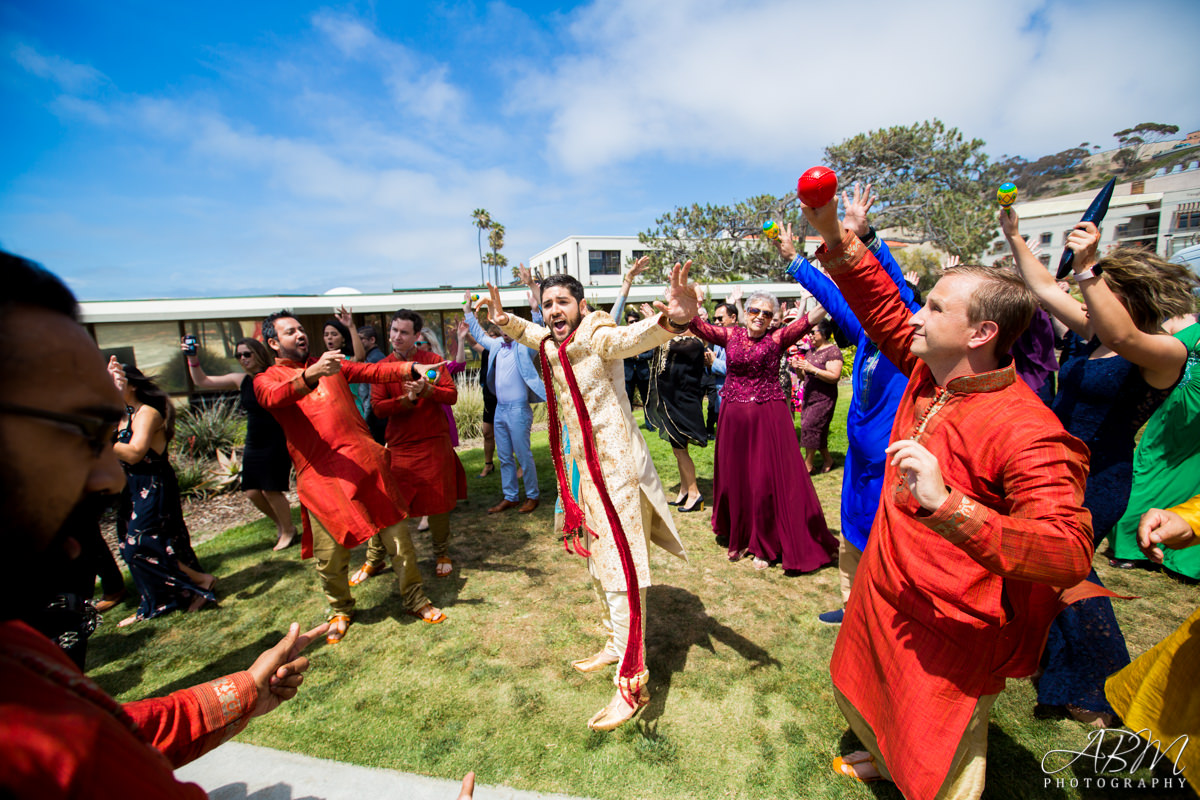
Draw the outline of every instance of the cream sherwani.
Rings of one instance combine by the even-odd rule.
[[[674,335],[658,324],[658,316],[621,328],[605,311],[593,311],[583,319],[566,351],[591,421],[597,452],[606,487],[625,529],[640,588],[651,584],[648,562],[649,541],[686,561],[686,554],[669,509],[665,492],[644,440],[636,424],[624,386],[624,359],[668,342]],[[583,432],[559,362],[558,347],[551,342],[548,352],[562,425],[567,429],[572,447],[566,462],[568,471],[573,458],[581,475],[579,500],[589,529],[599,535],[584,544],[591,551],[590,568],[606,592],[623,592],[628,590],[613,537],[583,456]],[[511,314],[503,332],[536,351],[549,330]]]

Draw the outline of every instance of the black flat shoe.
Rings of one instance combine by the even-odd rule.
[[[678,510],[682,513],[687,513],[700,511],[704,511],[704,501],[703,496],[699,496],[692,504],[691,506],[678,505]]]

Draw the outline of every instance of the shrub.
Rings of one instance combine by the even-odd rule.
[[[207,496],[206,484],[208,483],[210,465],[202,459],[197,459],[185,454],[180,454],[173,459],[173,466],[176,473],[181,495],[185,497],[193,496],[202,497]]]
[[[175,446],[180,454],[205,461],[214,460],[219,450],[229,452],[242,445],[245,438],[245,418],[241,415],[235,402],[226,398],[206,406],[192,406],[179,413],[176,423]]]
[[[455,376],[458,393],[458,400],[452,408],[460,439],[464,440],[481,438],[483,435],[482,428],[484,405],[484,399],[478,371],[466,371]]]

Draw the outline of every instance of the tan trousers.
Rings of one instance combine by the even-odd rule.
[[[313,533],[313,545],[317,571],[322,581],[324,593],[333,613],[352,615],[355,603],[349,587],[349,550],[337,542],[315,516],[310,515]],[[415,551],[404,521],[380,530],[372,540],[378,539],[398,578],[401,595],[406,608],[415,611],[430,603],[423,589]]]
[[[450,527],[449,523],[450,511],[440,514],[428,516],[429,530],[435,557],[443,557],[448,555],[448,543],[450,539]],[[369,540],[365,563],[375,567],[382,566],[385,561],[385,550],[377,534]]]
[[[988,720],[990,710],[999,694],[994,694],[980,697],[953,757],[950,769],[934,800],[977,800],[982,794],[985,782]],[[892,781],[872,730],[865,720],[842,693],[834,686],[835,699],[853,731],[874,758],[875,767],[885,780]],[[921,753],[911,753],[907,757],[920,759]]]
[[[592,580],[593,588],[603,608],[602,625],[608,633],[608,638],[603,652],[618,658],[623,658],[629,642],[630,612],[627,591],[609,592],[605,591],[599,580],[593,575]],[[642,639],[644,644],[646,609],[646,590],[643,586],[639,591],[643,613]],[[614,673],[614,684],[618,676]]]
[[[843,607],[848,603],[854,576],[863,553],[851,543],[842,534],[840,538],[839,551],[839,562],[840,585],[843,598]]]

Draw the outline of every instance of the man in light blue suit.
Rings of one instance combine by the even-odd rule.
[[[488,361],[488,385],[497,398],[494,426],[496,449],[500,462],[503,496],[500,502],[489,509],[489,513],[500,513],[514,507],[524,514],[538,508],[540,495],[535,465],[530,444],[532,421],[531,403],[545,402],[544,384],[533,362],[533,351],[515,342],[508,336],[489,336],[483,329],[470,306],[470,293],[464,295],[464,313],[472,338],[486,349]],[[523,474],[526,501],[520,504],[520,488],[517,473],[518,463]]]

